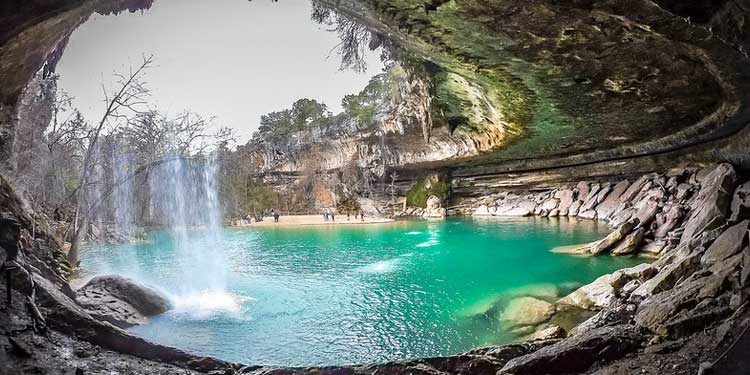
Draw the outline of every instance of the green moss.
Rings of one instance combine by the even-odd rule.
[[[441,201],[445,201],[448,197],[450,193],[450,184],[446,182],[437,180],[429,182],[431,187],[427,188],[427,181],[424,177],[420,177],[407,193],[406,202],[407,200],[407,206],[414,207],[426,207],[429,196],[434,195],[438,197]]]

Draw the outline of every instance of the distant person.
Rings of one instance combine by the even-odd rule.
[[[324,211],[323,212],[324,222],[327,222],[328,220],[328,212],[327,208],[322,210]]]
[[[330,209],[330,214],[332,223],[333,222],[335,222],[335,209]]]
[[[278,210],[274,210],[273,212],[274,222],[276,223],[280,222],[279,221],[280,214]]]
[[[347,217],[347,221],[350,221],[350,212],[347,208],[346,213]],[[356,220],[356,215],[355,218]]]
[[[359,214],[360,217],[362,222],[366,221],[365,220],[364,218],[364,214],[360,209]]]

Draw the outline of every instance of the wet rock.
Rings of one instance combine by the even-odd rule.
[[[639,223],[638,219],[634,219],[627,222],[618,227],[603,239],[596,242],[591,246],[590,252],[595,255],[597,255],[611,248],[615,244],[622,239],[632,231]]]
[[[636,350],[643,339],[638,333],[636,327],[627,325],[612,327],[604,327],[576,335],[523,356],[511,359],[497,374],[562,374],[583,372],[598,361],[618,359]]]
[[[605,184],[597,189],[599,190],[592,189],[590,195],[595,191],[597,191],[595,195],[586,201],[585,201],[580,210],[581,212],[594,211],[593,217],[586,217],[591,218],[596,217],[596,213],[595,209],[599,204],[605,200],[611,190],[611,186],[609,184]],[[581,216],[580,212],[578,216]]]
[[[155,290],[124,277],[115,275],[107,275],[105,276],[98,276],[92,279],[76,292],[77,302],[93,316],[123,328],[145,323],[148,317],[154,316],[165,312],[171,308],[169,301],[161,294]]]
[[[600,220],[608,220],[615,210],[621,203],[620,198],[626,191],[631,184],[626,180],[624,180],[615,185],[612,190],[607,196],[596,208],[597,218]]]
[[[744,247],[747,242],[748,232],[748,220],[745,220],[725,230],[711,245],[701,258],[701,263],[710,265],[722,261],[739,252]]]
[[[632,253],[636,251],[641,244],[643,240],[645,233],[645,229],[642,227],[637,229],[631,233],[618,243],[610,252],[614,255],[627,255]]]
[[[746,182],[738,187],[735,191],[730,206],[730,222],[735,222],[750,218],[750,182]]]
[[[694,208],[685,224],[685,229],[681,239],[681,243],[685,243],[700,233],[719,227],[725,223],[736,181],[736,174],[732,166],[728,164],[721,164],[716,167],[701,180],[701,188],[694,199],[691,205]]]
[[[501,316],[501,320],[507,327],[512,327],[532,325],[536,325],[546,321],[555,313],[555,307],[551,303],[532,297],[520,297],[510,301],[504,310]]]

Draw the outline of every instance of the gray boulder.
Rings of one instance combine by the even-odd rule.
[[[574,197],[575,195],[573,190],[569,189],[563,189],[556,193],[555,197],[559,199],[559,204],[558,208],[560,216],[567,216],[570,208],[574,201]]]
[[[614,213],[616,208],[621,204],[620,198],[628,188],[631,184],[626,180],[624,180],[615,185],[611,192],[607,195],[606,199],[597,206],[596,209],[598,219],[603,220],[607,220]]]
[[[636,251],[641,244],[644,238],[645,233],[645,229],[641,227],[632,232],[621,241],[611,250],[611,254],[616,255],[625,255],[630,254]]]
[[[579,373],[584,371],[598,361],[618,359],[638,349],[642,341],[642,337],[635,326],[629,325],[621,325],[610,327],[604,327],[579,334],[540,349],[532,353],[515,358],[507,362],[503,368],[499,370],[497,374],[560,374]]]
[[[730,222],[735,222],[749,218],[750,218],[750,182],[746,182],[738,187],[735,191],[730,206]]]
[[[633,219],[623,224],[617,228],[608,235],[603,239],[593,243],[590,249],[590,252],[595,255],[599,254],[611,248],[615,244],[622,239],[632,231],[639,223],[639,219]]]
[[[695,207],[692,212],[685,225],[685,229],[681,238],[681,243],[685,243],[700,233],[716,228],[724,224],[730,205],[736,182],[736,174],[733,168],[730,164],[721,164],[716,167],[703,178],[700,179],[701,183],[701,188],[692,202],[691,206]]]
[[[109,322],[119,327],[124,328],[145,323],[150,317],[164,313],[171,308],[170,302],[159,292],[147,286],[143,285],[128,278],[116,275],[96,276],[76,292],[76,301],[91,315],[100,320]]]
[[[661,213],[656,215],[656,229],[654,233],[654,238],[665,238],[669,233],[671,231],[676,228],[682,219],[684,213],[682,208],[679,204],[671,203],[666,206]]]
[[[745,220],[727,229],[715,240],[702,256],[701,261],[704,264],[708,264],[710,265],[724,260],[739,252],[747,242],[748,220]]]

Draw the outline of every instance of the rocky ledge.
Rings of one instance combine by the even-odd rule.
[[[76,374],[135,373],[179,373],[183,367],[186,373],[236,374],[481,374],[674,374],[703,373],[710,367],[723,374],[741,373],[750,337],[744,336],[750,317],[747,307],[750,272],[750,248],[748,244],[748,183],[741,183],[732,165],[724,164],[710,167],[681,169],[667,175],[649,174],[631,183],[623,181],[588,182],[533,191],[499,193],[467,203],[467,211],[478,215],[511,214],[592,217],[614,225],[613,234],[602,240],[581,247],[592,256],[594,246],[602,250],[595,253],[624,254],[616,250],[627,244],[634,249],[626,253],[647,253],[656,258],[652,263],[614,272],[553,301],[523,295],[505,308],[502,316],[512,324],[536,329],[523,343],[478,349],[452,356],[372,365],[297,369],[238,365],[192,355],[136,338],[88,313],[74,292],[27,249],[20,258],[21,270],[15,275],[15,299],[25,301],[27,309],[2,307],[11,316],[11,323],[0,338],[3,360],[12,367],[44,372],[58,365]],[[567,330],[549,324],[567,309],[586,311],[587,320]],[[659,251],[644,250],[659,240],[665,244]],[[111,294],[114,289],[95,282]],[[111,361],[111,366],[103,366],[101,361]]]

